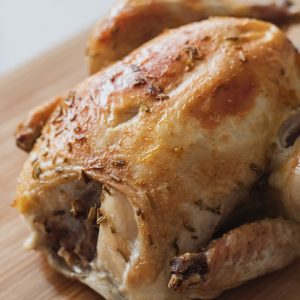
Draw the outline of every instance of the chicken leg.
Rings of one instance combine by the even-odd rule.
[[[255,222],[241,226],[229,232],[219,239],[211,241],[206,249],[198,253],[188,253],[176,258],[171,261],[171,267],[172,276],[169,283],[169,288],[176,292],[183,292],[184,289],[190,289],[191,297],[199,297],[202,299],[211,299],[216,297],[223,291],[241,284],[251,279],[284,267],[300,255],[300,224],[282,219],[266,219],[264,220]]]

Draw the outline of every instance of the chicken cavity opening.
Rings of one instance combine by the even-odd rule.
[[[279,134],[279,138],[281,146],[285,148],[288,148],[294,145],[296,141],[300,135],[300,112],[297,112],[291,116],[285,121],[280,130]]]
[[[33,221],[33,226],[38,232],[39,239],[38,246],[51,252],[52,258],[52,262],[62,268],[67,273],[82,275],[90,270],[90,265],[96,254],[96,250],[99,228],[97,224],[97,218],[99,218],[100,197],[102,188],[100,184],[94,181],[86,182],[82,180],[66,183],[44,194],[42,198],[42,210]]]

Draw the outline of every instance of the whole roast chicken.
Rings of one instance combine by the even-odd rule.
[[[299,16],[289,2],[261,1],[228,1],[180,0],[140,1],[122,1],[100,25],[90,39],[88,52],[92,72],[99,71],[67,94],[39,107],[18,128],[16,134],[18,146],[30,153],[19,178],[16,206],[30,226],[32,233],[26,244],[45,253],[51,265],[61,273],[85,283],[109,300],[140,300],[213,299],[224,291],[254,278],[286,266],[300,255],[300,138],[300,62],[300,55],[283,32],[273,24],[249,18],[215,17],[167,31],[147,42],[166,28],[175,27],[216,15],[225,15],[266,19],[282,26],[295,21]]]

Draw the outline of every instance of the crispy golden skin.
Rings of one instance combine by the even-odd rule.
[[[251,17],[264,20],[269,21],[278,25],[283,25],[300,20],[300,16],[290,1],[260,0],[196,0],[120,0],[104,19],[99,21],[92,34],[89,41],[87,55],[89,59],[89,63],[90,73],[93,74],[109,64],[122,58],[133,50],[165,30],[165,29],[178,27],[185,24],[202,20],[211,16],[220,16]]]
[[[251,19],[213,18],[205,21],[185,26],[165,33],[133,52],[122,60],[86,80],[60,102],[43,129],[20,176],[16,204],[21,213],[25,215],[34,230],[33,246],[47,252],[52,263],[59,270],[86,283],[108,299],[152,299],[186,299],[194,294],[194,290],[186,287],[179,295],[167,289],[170,278],[169,262],[178,254],[195,253],[211,241],[215,232],[230,218],[230,214],[239,203],[248,199],[249,192],[262,174],[269,171],[269,164],[277,144],[278,134],[286,118],[300,105],[300,81],[299,54],[281,31],[275,25]],[[287,264],[291,260],[266,261],[252,256],[256,251],[271,251],[277,244],[272,229],[285,228],[287,243],[284,253],[293,253],[292,258],[298,255],[299,242],[290,240],[289,232],[298,237],[298,226],[292,222],[267,221],[248,226],[255,228],[266,225],[265,233],[270,243],[264,246],[259,239],[254,240],[249,256],[244,254],[245,246],[227,245],[233,261],[235,248],[244,255],[239,267],[249,266],[250,277],[240,277],[234,264],[226,270],[237,275],[232,282],[224,284],[225,278],[214,281],[212,295]],[[253,232],[242,226],[237,232],[244,235],[244,241],[250,240]],[[98,235],[98,242],[89,233],[93,227]],[[232,241],[226,237],[212,244],[216,247],[224,240]],[[197,297],[208,297],[199,288]],[[262,269],[255,269],[258,263]]]

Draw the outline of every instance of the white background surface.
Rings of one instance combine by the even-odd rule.
[[[98,19],[106,13],[116,0],[0,0],[0,75],[13,69],[40,54],[54,47],[93,24]]]

